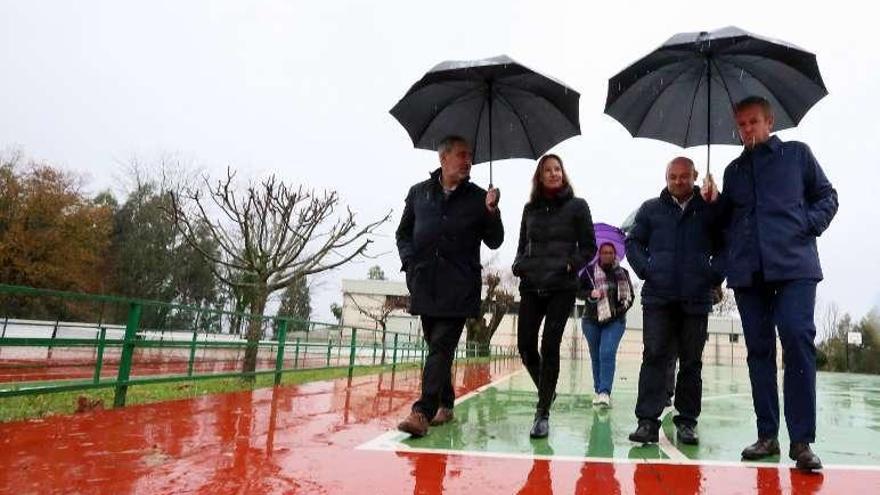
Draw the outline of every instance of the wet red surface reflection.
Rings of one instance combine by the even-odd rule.
[[[29,493],[256,493],[398,494],[473,493],[639,493],[713,493],[844,493],[857,489],[864,493],[877,493],[880,474],[867,471],[830,470],[821,475],[805,475],[785,469],[768,469],[674,465],[591,463],[355,450],[357,446],[393,428],[414,401],[419,381],[418,369],[403,372],[185,400],[0,425],[0,492],[20,494]],[[456,390],[460,395],[521,367],[517,360],[456,370]]]

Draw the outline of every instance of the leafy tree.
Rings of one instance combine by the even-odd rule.
[[[21,153],[0,157],[0,283],[85,292],[103,292],[108,289],[106,277],[108,242],[112,224],[112,208],[104,201],[100,202],[90,198],[81,190],[80,179],[74,175],[41,163],[31,162],[25,163]],[[31,301],[29,310],[21,306],[16,310],[33,317],[68,316],[68,312],[82,313],[66,305],[50,308],[45,305],[52,303]]]
[[[369,268],[368,275],[368,280],[386,280],[385,274],[381,267],[376,265]]]
[[[277,313],[277,317],[288,317],[293,319],[288,326],[288,331],[306,331],[308,328],[308,320],[310,320],[312,310],[311,305],[310,288],[305,277],[298,278],[289,286],[283,292],[279,309]]]
[[[343,307],[336,303],[331,303],[330,308],[332,314],[337,321],[337,323],[341,323],[343,312]]]
[[[194,224],[192,239],[198,245],[198,249],[186,242],[169,212],[171,203],[170,192],[179,186],[163,181],[145,179],[141,171],[133,170],[135,186],[125,201],[115,212],[112,248],[114,267],[114,292],[127,296],[198,306],[221,306],[221,296],[219,282],[212,272],[211,262],[200,254],[199,249],[216,253],[217,247],[206,224]],[[182,311],[171,312],[165,307],[144,312],[143,325],[175,329],[220,330],[212,319],[206,320],[192,312]]]

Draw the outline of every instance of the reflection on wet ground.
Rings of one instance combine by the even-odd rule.
[[[459,417],[453,424],[433,430],[426,440],[450,442],[451,449],[431,453],[366,450],[357,447],[388,432],[406,414],[418,391],[419,369],[400,372],[221,395],[0,425],[0,492],[13,493],[357,493],[693,493],[840,493],[857,489],[866,494],[880,491],[880,471],[832,469],[817,475],[803,475],[785,467],[775,468],[663,463],[634,463],[629,458],[663,458],[659,449],[643,451],[619,441],[617,429],[630,427],[595,413],[576,392],[563,381],[560,415],[581,420],[580,456],[609,460],[588,463],[564,457],[571,445],[551,439],[535,447],[527,440],[527,424],[519,431],[518,410],[529,406],[528,392],[515,399],[525,405],[511,410],[489,407],[485,401],[504,402],[492,386],[458,405]],[[522,368],[517,359],[455,368],[456,391],[460,396]],[[475,430],[493,425],[531,450],[518,456],[498,457],[485,447],[501,440],[471,437]],[[625,416],[629,408],[622,399],[615,407]],[[458,455],[455,451],[478,451],[484,441],[483,453]],[[736,447],[752,434],[745,423],[742,437]],[[503,383],[517,384],[520,374]]]

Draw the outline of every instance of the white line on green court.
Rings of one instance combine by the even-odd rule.
[[[468,457],[507,459],[560,461],[566,462],[620,464],[658,464],[721,467],[744,468],[755,468],[794,469],[794,463],[739,462],[735,461],[700,460],[693,460],[688,458],[678,459],[645,459],[615,458],[517,453],[511,453],[423,448],[414,448],[392,440],[392,438],[407,437],[403,433],[391,431],[355,448],[359,450],[368,450],[392,452],[403,452]],[[880,466],[858,465],[825,465],[822,471],[841,470],[880,472]]]
[[[392,430],[383,434],[356,447],[356,450],[389,450],[393,451],[402,450],[410,450],[408,446],[398,441],[408,437],[408,434],[396,430]],[[454,404],[458,405],[490,388],[509,380],[515,375],[523,373],[526,370],[522,369],[504,375],[497,379],[473,390],[468,393],[457,398]]]

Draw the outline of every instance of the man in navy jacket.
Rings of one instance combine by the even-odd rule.
[[[647,201],[639,208],[626,240],[627,259],[636,274],[645,281],[642,291],[644,345],[635,413],[638,419],[638,427],[629,437],[633,442],[646,443],[658,442],[659,436],[660,416],[667,398],[666,376],[668,361],[675,359],[674,353],[677,348],[680,367],[675,393],[675,407],[678,413],[674,418],[679,441],[688,444],[698,444],[698,436],[695,429],[701,408],[702,383],[701,379],[702,355],[707,336],[707,318],[712,306],[712,287],[721,283],[722,275],[716,265],[715,253],[720,243],[714,208],[707,204],[694,184],[696,172],[693,162],[686,157],[677,157],[668,164],[666,172],[667,186],[658,197]]]
[[[491,249],[497,249],[503,242],[504,232],[498,205],[498,191],[490,187],[488,192],[469,181],[473,153],[468,143],[463,137],[449,136],[441,142],[438,148],[441,167],[431,174],[430,178],[411,187],[406,198],[405,206],[396,234],[397,245],[410,295],[410,313],[421,317],[423,334],[429,349],[424,366],[420,399],[413,405],[411,413],[397,428],[416,437],[424,436],[429,428],[453,420],[454,392],[451,381],[451,369],[455,351],[467,317],[480,317],[481,285],[480,245],[484,243]]]
[[[748,97],[735,106],[735,118],[744,149],[741,155],[730,163],[724,173],[724,190],[718,198],[722,225],[725,229],[725,256],[727,283],[734,291],[743,326],[754,408],[757,416],[758,440],[742,452],[743,458],[753,460],[778,454],[779,407],[777,385],[775,329],[782,345],[784,364],[784,410],[790,441],[789,456],[801,470],[821,469],[821,461],[809,447],[815,440],[816,418],[816,361],[814,313],[816,285],[823,278],[815,240],[829,225],[838,208],[837,194],[807,145],[796,141],[784,142],[770,134],[774,118],[771,104],[761,97]],[[704,193],[710,201],[715,201],[717,194],[710,180]]]

